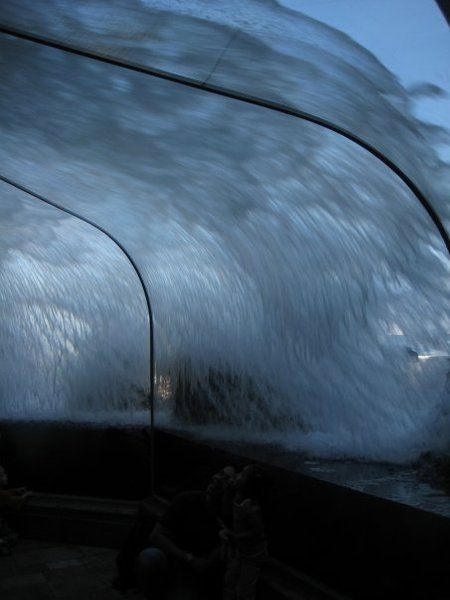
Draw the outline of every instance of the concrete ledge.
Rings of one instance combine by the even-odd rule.
[[[14,527],[22,538],[29,539],[37,539],[68,544],[79,544],[117,548],[121,545],[138,510],[138,503],[129,501],[109,502],[105,499],[35,493],[14,519]]]

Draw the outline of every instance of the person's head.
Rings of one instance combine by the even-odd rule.
[[[237,492],[242,496],[260,502],[263,495],[266,484],[267,483],[265,474],[262,468],[255,464],[250,464],[245,466],[236,478],[235,485]]]
[[[233,466],[226,466],[220,471],[214,474],[209,481],[206,489],[207,499],[210,505],[214,507],[219,507],[222,501],[225,491],[234,483],[236,476],[235,470]]]

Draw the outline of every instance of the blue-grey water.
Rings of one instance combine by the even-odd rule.
[[[310,456],[312,470],[329,460],[391,463],[404,469],[425,452],[450,454],[449,318],[450,264],[447,251],[429,216],[406,185],[373,155],[335,133],[292,117],[0,34],[0,174],[100,224],[124,244],[142,271],[151,300],[154,316],[159,421],[166,426],[182,427],[217,438],[281,448],[291,456]],[[421,122],[414,116],[414,98],[372,54],[339,32],[270,1],[241,3],[130,1],[18,1],[0,6],[0,22],[107,54],[291,105],[337,123],[387,154],[424,192],[448,228],[449,220],[450,167],[436,151],[449,132]],[[148,314],[138,280],[121,252],[101,233],[8,184],[0,182],[0,294],[0,413],[3,418],[143,422],[147,418],[145,396],[148,385]],[[399,495],[408,496],[405,481],[393,467]]]

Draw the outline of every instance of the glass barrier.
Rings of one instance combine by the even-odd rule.
[[[142,410],[144,402],[142,391],[147,390],[149,356],[147,311],[139,283],[130,274],[128,261],[110,240],[86,224],[37,200],[0,181],[2,238],[1,245],[2,267],[0,277],[2,316],[0,321],[2,345],[1,376],[2,382],[0,410],[1,419],[27,421],[122,422],[132,418],[133,411]],[[130,380],[135,384],[135,394],[130,388]],[[122,331],[127,331],[129,335],[125,338]]]
[[[283,114],[2,34],[0,40],[4,66],[0,87],[2,176],[99,224],[125,246],[138,265],[150,297],[154,315],[158,425],[216,441],[252,444],[325,458],[408,463],[426,452],[448,452],[449,258],[437,230],[413,194],[389,168],[361,147],[326,129]],[[95,412],[104,422],[149,423],[145,387],[149,361],[147,312],[139,284],[125,257],[100,234],[39,204],[3,182],[1,210],[7,236],[1,237],[4,346],[1,416],[89,421]],[[356,110],[357,95],[341,93],[339,104],[363,125],[374,119],[394,144],[393,156],[409,147],[408,162],[436,199],[444,179],[429,177],[435,159],[416,129],[393,112],[387,121],[376,112]],[[210,25],[182,17],[180,24],[196,33],[190,39],[183,28],[182,44],[215,41],[226,53],[200,51],[206,62],[185,59],[198,73],[183,71],[190,77],[220,78],[220,84],[233,85],[225,76],[228,61],[255,43],[238,36],[211,36]],[[248,90],[255,94],[260,65],[234,58]],[[41,283],[50,261],[43,252],[53,252],[49,283]],[[48,11],[46,29],[60,18],[60,13]],[[164,52],[180,50],[162,35]],[[290,89],[288,69],[280,98]],[[322,73],[319,87],[334,85]],[[65,39],[75,32],[68,18]],[[74,18],[81,19],[84,10],[77,4]],[[73,236],[78,229],[87,232],[88,239]],[[204,25],[210,32],[203,37],[197,33]],[[310,104],[323,92],[315,89]]]
[[[302,110],[333,123],[361,139],[384,154],[413,180],[438,212],[448,231],[450,223],[448,204],[448,168],[439,157],[437,147],[448,139],[448,130],[419,121],[414,111],[415,93],[404,88],[397,77],[384,67],[373,54],[339,31],[277,3],[245,2],[221,6],[199,3],[161,3],[156,0],[143,3],[99,2],[81,1],[74,7],[72,2],[19,0],[13,3],[4,3],[0,10],[0,23],[97,53],[190,79],[211,86],[217,86]]]

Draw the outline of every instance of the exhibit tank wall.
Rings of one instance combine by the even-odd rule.
[[[429,216],[406,185],[374,156],[338,134],[295,118],[35,44],[2,34],[1,147],[2,175],[100,224],[122,242],[140,266],[150,294],[154,314],[159,424],[195,428],[198,433],[217,437],[281,443],[287,448],[329,458],[345,457],[398,462],[413,460],[425,451],[449,452],[449,262],[446,248]],[[1,410],[3,418],[121,421],[147,421],[145,381],[148,377],[148,316],[135,274],[107,238],[2,182],[2,194],[2,364]],[[448,225],[449,168],[434,149],[445,133],[413,117],[411,96],[371,54],[336,32],[298,14],[299,39],[291,45],[280,32],[293,15],[272,4],[248,3],[257,16],[244,33],[221,18],[213,24],[196,14],[177,15],[136,3],[137,11],[106,12],[106,4],[68,6],[59,2],[46,12],[36,3],[18,19],[34,30],[42,27],[70,39],[77,31],[120,55],[125,45],[133,56],[150,58],[156,66],[195,65],[188,43],[172,47],[174,37],[203,42],[201,77],[311,109],[376,144],[411,175]],[[143,10],[160,25],[151,36],[161,42],[155,53],[139,35]]]

